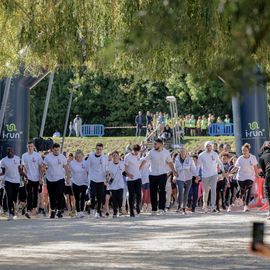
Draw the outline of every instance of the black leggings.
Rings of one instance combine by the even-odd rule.
[[[122,207],[123,197],[123,189],[119,189],[117,190],[113,190],[109,191],[111,192],[113,208],[113,214],[116,215],[117,215],[119,209],[120,211]]]
[[[250,201],[251,191],[253,183],[253,181],[251,180],[246,180],[242,181],[238,181],[241,191],[241,198],[243,199],[244,205],[248,206]]]
[[[9,214],[14,215],[15,213],[15,205],[17,201],[20,184],[18,183],[13,183],[6,181],[5,182],[5,189],[7,196],[8,208]]]
[[[63,205],[62,201],[64,196],[65,182],[65,180],[63,179],[57,180],[59,181],[52,182],[47,179],[47,187],[49,195],[50,203],[50,207],[52,211],[59,210],[59,211],[62,210]]]
[[[34,181],[28,180],[27,187],[26,185],[27,197],[27,211],[31,211],[32,209],[37,208],[38,199],[38,195],[39,181]]]
[[[78,212],[82,212],[84,211],[85,203],[86,191],[88,187],[85,185],[79,186],[73,183],[72,186],[73,193],[75,198],[76,206],[76,211]]]
[[[224,208],[225,206],[225,192],[226,184],[226,180],[222,179],[224,180],[221,180],[217,182],[216,193],[216,204],[218,210],[219,208],[219,204],[221,198],[222,207]]]
[[[129,199],[130,215],[134,215],[134,208],[135,198],[136,200],[136,210],[139,215],[141,208],[141,179],[136,179],[138,180],[127,181],[127,185],[129,194]]]
[[[95,209],[96,201],[96,197],[97,199],[97,211],[100,215],[101,211],[101,208],[103,199],[104,191],[104,182],[98,183],[92,181],[90,182],[90,186],[91,204],[91,209],[93,210]]]

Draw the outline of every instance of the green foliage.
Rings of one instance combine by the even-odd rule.
[[[215,79],[219,77],[235,92],[239,87],[239,78],[258,63],[269,74],[270,15],[270,0],[236,0],[232,1],[216,0],[166,0],[162,1],[152,0],[139,0],[125,1],[121,0],[101,1],[77,0],[49,0],[45,1],[29,0],[1,0],[0,5],[0,24],[1,36],[0,59],[0,74],[2,78],[17,71],[22,64],[34,75],[45,69],[52,70],[57,66],[63,69],[86,67],[91,72],[101,71],[111,75],[119,74],[123,77],[133,75],[140,79],[146,80],[153,79],[165,80],[172,75],[190,74],[201,79]]]
[[[134,119],[139,110],[143,112],[149,111],[154,112],[158,111],[169,112],[169,105],[166,101],[166,96],[174,94],[177,98],[179,114],[187,114],[192,113],[197,116],[202,114],[211,113],[222,116],[231,111],[231,104],[229,100],[224,99],[224,89],[222,85],[219,81],[209,81],[201,86],[191,75],[173,76],[164,82],[147,80],[137,80],[133,78],[124,78],[113,76],[106,76],[102,74],[94,73],[84,75],[78,80],[73,73],[59,70],[55,75],[53,87],[46,124],[45,135],[49,136],[56,130],[63,131],[66,112],[71,85],[75,80],[80,83],[80,87],[74,90],[70,121],[79,113],[85,123],[97,124],[101,123],[107,126],[111,126],[134,125]],[[48,80],[44,80],[35,88],[31,90],[31,136],[37,136],[40,127],[46,94]],[[214,104],[220,104],[218,107]]]

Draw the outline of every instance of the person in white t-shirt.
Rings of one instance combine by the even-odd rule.
[[[256,177],[260,177],[258,175],[257,165],[258,163],[256,158],[254,155],[250,154],[250,145],[246,143],[242,147],[242,155],[237,160],[235,166],[238,169],[236,177],[237,180],[241,190],[241,197],[243,198],[244,206],[244,212],[246,212],[250,209],[248,207],[250,200],[251,190]]]
[[[192,157],[189,156],[187,152],[184,148],[181,148],[179,154],[176,158],[175,163],[175,170],[177,171],[176,182],[178,189],[178,210],[179,212],[181,208],[183,214],[186,214],[186,210],[188,199],[189,192],[192,184],[192,178],[193,176],[198,177],[198,172]]]
[[[149,177],[150,187],[150,193],[152,209],[152,214],[155,215],[157,214],[158,202],[159,202],[159,210],[160,214],[165,213],[166,199],[166,191],[167,173],[171,170],[175,176],[177,173],[174,168],[174,165],[172,159],[168,150],[164,148],[162,139],[156,139],[154,145],[154,149],[150,150],[145,159],[141,164],[141,168],[146,165],[147,159],[150,163],[150,173]],[[159,201],[158,199],[158,193],[159,195]]]
[[[22,155],[22,163],[25,174],[27,178],[26,184],[27,198],[27,211],[25,215],[29,219],[31,214],[35,215],[37,214],[38,198],[38,192],[39,184],[42,184],[42,165],[43,161],[39,153],[35,152],[35,146],[33,142],[29,141],[27,145],[27,147],[28,151]]]
[[[90,214],[91,216],[95,216],[97,218],[102,217],[101,207],[102,205],[104,194],[104,183],[106,179],[107,168],[108,164],[108,157],[104,154],[103,153],[103,144],[99,142],[96,146],[96,151],[89,154],[87,161],[88,175],[90,182],[91,209]],[[97,208],[96,205],[96,199],[97,201]],[[96,206],[96,210],[95,212],[95,208]]]
[[[150,191],[149,176],[150,170],[149,172],[150,163],[148,160],[142,169],[141,169],[142,187],[142,208],[144,212],[149,210],[150,206]],[[141,158],[141,162],[144,161],[145,157],[145,156]]]
[[[46,176],[47,187],[49,195],[51,212],[50,218],[54,219],[56,213],[58,218],[63,218],[62,214],[61,210],[62,210],[65,187],[65,174],[68,173],[68,168],[67,161],[66,157],[62,154],[60,154],[60,146],[58,143],[54,143],[50,153],[44,158],[44,163],[47,167]]]
[[[8,205],[9,219],[10,220],[14,219],[16,218],[15,213],[15,205],[17,202],[18,195],[20,184],[20,178],[21,178],[20,174],[22,174],[21,161],[19,157],[15,155],[13,150],[11,147],[7,148],[7,156],[1,160],[1,164],[2,172],[0,175],[4,175],[5,190],[6,192]]]
[[[109,162],[108,167],[107,177],[108,189],[110,191],[112,200],[113,208],[113,218],[116,218],[118,215],[118,211],[121,212],[122,210],[123,195],[124,185],[124,180],[123,176],[125,169],[124,162],[120,160],[120,156],[118,151],[114,151],[112,154],[112,161]]]
[[[135,215],[134,210],[134,206],[135,200],[136,198],[136,210],[137,214],[140,214],[141,208],[141,177],[140,166],[141,162],[139,154],[141,148],[140,145],[136,144],[132,146],[132,152],[126,155],[124,161],[125,167],[125,171],[127,178],[127,183],[129,195],[129,199],[130,217],[134,217]]]
[[[72,183],[72,188],[75,198],[76,209],[77,213],[76,217],[78,218],[82,218],[84,217],[84,213],[83,213],[85,205],[86,192],[88,188],[89,184],[87,162],[84,158],[84,154],[81,150],[77,150],[75,154],[75,160],[71,161],[69,165],[71,171]]]
[[[198,160],[198,167],[201,168],[202,176],[202,181],[204,189],[203,196],[203,208],[206,213],[208,212],[208,208],[207,206],[209,191],[211,187],[211,212],[215,213],[216,211],[217,213],[216,204],[216,191],[218,176],[218,169],[219,167],[224,177],[228,177],[227,176],[224,172],[224,167],[218,155],[213,149],[213,143],[209,141],[205,143],[205,151],[204,151],[199,155]]]

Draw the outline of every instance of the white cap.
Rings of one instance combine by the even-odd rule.
[[[207,141],[206,143],[205,141],[204,148],[205,148],[209,145],[213,146],[213,143],[211,141]]]

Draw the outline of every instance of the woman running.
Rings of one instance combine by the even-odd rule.
[[[88,176],[87,161],[84,160],[84,155],[82,151],[81,150],[77,150],[75,154],[75,160],[71,161],[70,164],[69,163],[72,179],[72,187],[73,193],[75,197],[76,211],[76,218],[82,218],[84,217],[84,213],[83,213],[85,205],[85,202],[86,192],[88,188],[89,184]]]
[[[176,181],[178,188],[178,210],[179,212],[181,208],[183,214],[186,214],[186,209],[188,198],[189,193],[192,183],[192,177],[195,176],[198,178],[198,172],[194,162],[192,158],[188,155],[187,151],[183,148],[182,147],[179,154],[176,158],[175,163],[175,169],[177,172]]]
[[[258,177],[257,169],[257,165],[258,163],[256,157],[250,153],[250,145],[246,143],[242,147],[242,154],[237,160],[235,166],[238,169],[236,178],[238,181],[241,191],[241,196],[243,200],[244,204],[244,212],[250,211],[249,210],[248,205],[249,205],[251,193],[252,186],[256,177]]]

